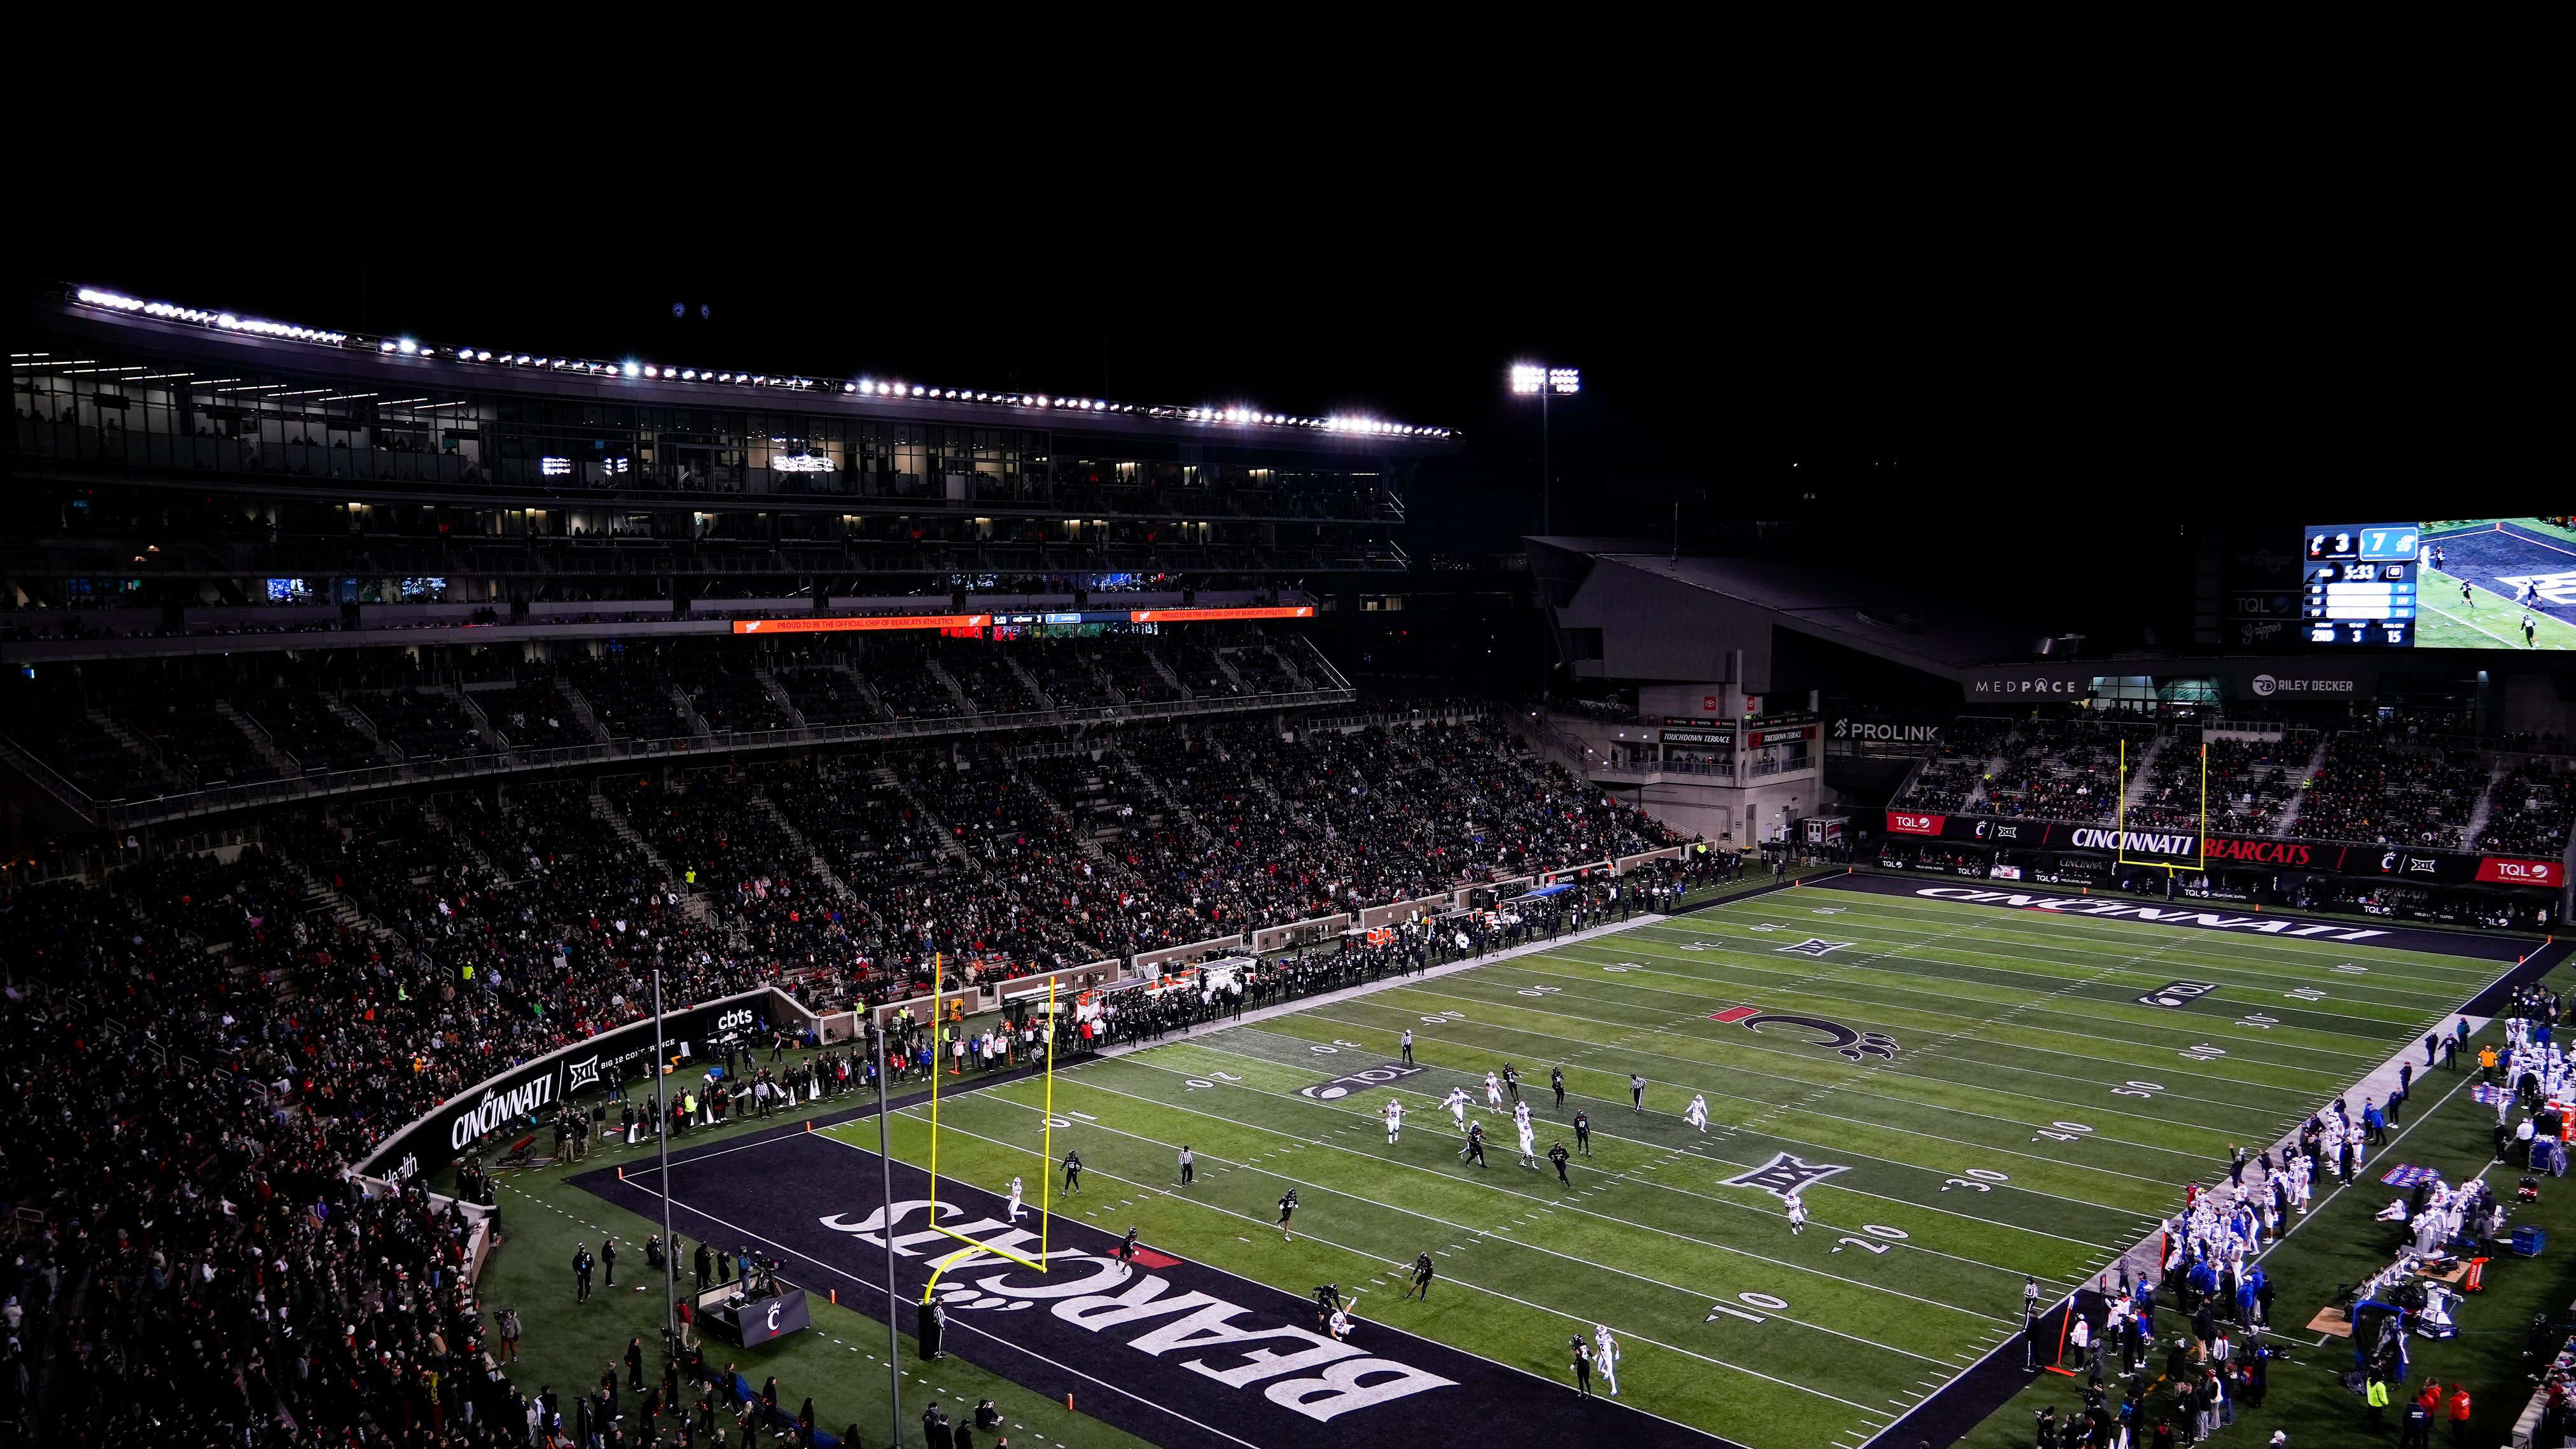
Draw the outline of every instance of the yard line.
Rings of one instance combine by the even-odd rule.
[[[1598,979],[1577,973],[1544,971],[1528,963],[1550,959],[1585,961],[1591,958],[1572,955],[1570,951],[1561,956],[1553,952],[1538,953],[1505,963],[1495,963],[1495,970],[1519,969],[1536,974],[1589,980]],[[2327,1017],[2336,1020],[2388,1024],[2390,1019],[2323,1008],[2311,1003],[2295,1008],[2304,1016]],[[1891,957],[1880,956],[1837,963],[1841,970],[1870,972],[1891,977],[1900,974],[1881,964]],[[2270,990],[2285,982],[2295,984],[2295,978],[2275,976],[2262,980],[2219,983],[2240,989],[2259,991]],[[1721,967],[1786,974],[1793,974],[1759,961],[1732,961],[1722,959],[1714,964]],[[1908,982],[1925,978],[1914,977],[1882,983],[1886,988],[1914,995],[1940,995]],[[1670,977],[1706,984],[1712,978],[1687,971],[1650,968],[1645,974]],[[2180,962],[2203,974],[2213,976],[2221,974],[2222,967],[2205,960]],[[2327,1035],[2360,1037],[2376,1040],[2375,1033],[2350,1032],[2321,1027],[2301,1027]],[[2417,1014],[2421,1009],[2397,1003],[2369,1003],[2355,997],[2345,999],[2355,1004],[2382,1004],[2389,1010]],[[2206,1013],[2166,1014],[2165,1020],[2209,1021],[2217,1018]],[[2004,972],[2016,976],[2028,976],[2040,981],[2063,982],[2071,978],[2035,972]],[[2452,1000],[2452,992],[2424,991],[2403,993],[2436,1001]],[[1663,991],[1667,989],[1629,980],[1618,983],[1639,989]],[[1580,943],[1570,950],[1607,950],[1600,942]],[[1925,964],[1954,965],[1964,970],[1984,969],[1995,970],[2001,968],[1983,968],[1964,963],[1926,962]],[[2032,988],[1979,982],[1997,990],[2027,990]],[[2124,1007],[2132,1003],[2121,1001],[2107,1001],[2096,1004]],[[2140,1018],[2137,1024],[2148,1024],[2152,1018]],[[1897,1009],[1893,1003],[1874,1003]],[[1660,953],[1647,953],[1665,959]],[[1951,978],[1935,977],[1929,979],[1946,980]],[[1676,967],[1686,963],[1675,962]],[[2139,973],[2150,976],[2156,973]]]
[[[1674,1284],[1513,1238],[1503,1240],[1525,1249],[1601,1271],[1605,1271],[1678,1294],[1688,1301],[1697,1303],[1724,1291],[1695,1289],[1682,1285]],[[1930,1362],[1940,1362],[1935,1357],[1838,1330],[1804,1319],[1794,1318],[1780,1312],[1766,1310],[1770,1316],[1778,1320],[1908,1357]],[[1382,1202],[1336,1187],[1324,1187],[1324,1191],[1403,1215],[1455,1228],[1459,1225],[1420,1211]],[[1135,1140],[1164,1145],[1170,1145],[1148,1135],[1128,1132],[1113,1128],[1103,1127],[1099,1130]],[[958,1127],[960,1134],[1018,1150],[1016,1144]],[[1235,1216],[1244,1217],[1246,1221],[1258,1221],[1248,1215],[1235,1214],[1229,1209],[1216,1208],[1201,1199],[1184,1199]],[[905,1108],[898,1114],[911,1117],[917,1121],[927,1121],[919,1109]],[[1504,1228],[1498,1227],[1485,1233],[1490,1236],[1504,1232]],[[1115,1179],[1115,1173],[1102,1173]],[[1834,1277],[1827,1274],[1816,1274],[1822,1277]],[[1027,1104],[1009,1103],[1020,1107]],[[1838,1281],[1849,1282],[1853,1280],[1834,1279]],[[1358,1249],[1348,1249],[1355,1252],[1365,1251]]]
[[[2381,963],[2381,979],[2428,983],[2443,974],[2476,975],[2496,958],[2357,942],[2316,940],[2300,950],[2298,940],[2256,935],[2216,935],[2169,925],[2162,927],[2186,938],[2205,937],[2208,948],[2239,960],[2275,964],[2286,971],[2315,969],[2331,956],[2361,956]],[[1988,909],[1988,919],[1968,929],[1996,934],[2002,944],[2033,947],[2041,955],[2009,950],[1995,953],[2009,958],[2048,963],[2050,951],[2081,952],[2088,943],[2133,943],[2141,938],[2134,929],[2121,929],[2122,918],[2067,912],[2012,913]],[[1843,898],[1873,904],[1845,908],[1859,913],[1836,923],[1837,929],[1854,932],[1930,930],[1930,923],[1950,919],[1946,909],[1888,914],[1871,906],[1888,898],[1851,890]],[[1689,923],[1669,918],[1646,924],[1649,931],[1680,931],[1703,940],[1722,940],[1749,952],[1760,948],[1741,931],[1725,929],[1731,917],[1696,917]],[[2012,926],[2030,924],[2035,915],[2052,923],[2046,935],[2014,934]],[[2161,923],[2129,919],[2127,927],[2157,926]],[[1939,939],[1962,934],[1955,931],[1939,933]],[[1718,929],[1693,930],[1701,922]]]
[[[1595,1217],[1637,1230],[1653,1233],[1702,1246],[1712,1247],[1757,1261],[1794,1271],[1949,1310],[1991,1322],[2003,1322],[2007,1320],[1951,1304],[1941,1303],[1880,1285],[1852,1279],[1772,1258],[1727,1244],[1674,1231],[1629,1222],[1609,1215],[1569,1206],[1568,1210],[1589,1217]],[[1445,1181],[1480,1187],[1493,1191],[1509,1192],[1491,1183],[1470,1178],[1458,1177],[1416,1164],[1371,1155],[1355,1149],[1303,1138],[1277,1128],[1242,1121],[1085,1081],[1084,1086],[1188,1115],[1224,1121],[1274,1136],[1326,1146],[1375,1162],[1433,1175]],[[1007,1096],[1008,1086],[977,1095],[998,1098],[1028,1111],[1039,1112],[1043,1109],[1013,1100]],[[1376,1205],[1431,1221],[1446,1221],[1413,1210],[1380,1203]],[[1343,1193],[1356,1201],[1374,1201],[1352,1193]],[[1527,1194],[1510,1193],[1527,1201]]]
[[[1827,1120],[1872,1128],[1929,1141],[1937,1141],[1978,1151],[1995,1153],[2056,1166],[2063,1166],[2112,1177],[2117,1177],[2164,1186],[2170,1186],[2170,1179],[2117,1171],[2109,1168],[2095,1167],[2017,1150],[2011,1148],[1971,1142],[1905,1128],[1897,1128],[1862,1118],[1847,1117],[1832,1113],[1817,1111],[1811,1108],[1794,1109]],[[1659,1085],[1674,1089],[1705,1090],[1711,1094],[1730,1100],[1747,1102],[1766,1108],[1788,1110],[1783,1105],[1703,1087],[1698,1084],[1663,1078],[1649,1078],[1649,1085]],[[1883,1094],[1859,1092],[1853,1095],[1902,1102],[1907,1106],[1928,1107],[1932,1105],[1908,1099],[1888,1097]],[[2151,1150],[2186,1156],[2192,1155],[2175,1149],[2147,1148]],[[1518,1028],[1502,1028],[1517,1031],[1525,1035],[1545,1035],[1540,1033]],[[1634,1028],[1635,1031],[1650,1032],[1660,1030],[1652,1028]],[[1589,1018],[1569,1017],[1570,1020],[1595,1021]],[[1491,1023],[1473,1023],[1479,1027],[1495,1025]],[[1664,1060],[1685,1060],[1689,1059],[1665,1057]],[[1594,1022],[1598,1024],[1611,1025],[1616,1023]],[[1325,1017],[1319,1019],[1338,1020],[1334,1018]],[[1995,1118],[1990,1120],[2002,1121],[2006,1119]],[[2014,1124],[2025,1127],[2030,1124]],[[1846,1089],[1837,1086],[1837,1091]],[[2141,1146],[2145,1144],[2123,1144]],[[1661,1034],[1680,1035],[1666,1032]],[[1474,999],[1470,998],[1449,998],[1454,999]],[[1385,1028],[1369,1028],[1380,1030]]]
[[[2277,966],[2281,971],[2333,970],[2324,963],[2334,956],[2364,955],[2391,970],[2372,973],[2386,980],[2427,983],[2440,974],[2476,974],[2480,967],[2450,961],[2488,963],[2497,958],[2366,943],[2317,939],[2300,948],[2303,939],[2256,935],[2220,935],[2152,921],[2071,911],[2008,912],[1978,906],[1986,918],[1967,927],[1933,934],[1929,939],[1949,939],[1974,933],[2000,948],[1990,955],[2039,964],[2081,965],[2083,952],[2100,943],[2130,944],[2144,938],[2134,927],[2159,928],[2204,941],[2208,950],[2235,960]],[[1941,902],[1928,912],[1887,914],[1856,903],[1849,919],[1835,922],[1835,930],[1852,933],[1918,934],[1950,918],[1946,905],[1977,906],[1969,902]],[[1767,950],[1748,928],[1732,928],[1730,916],[1654,921],[1643,929],[1725,942],[1749,953]],[[2044,932],[2024,933],[2013,929],[2042,919],[2051,923]],[[1884,898],[1853,890],[1845,898],[1873,902]],[[2051,953],[2066,952],[2077,958],[2059,964]]]
[[[1434,992],[1422,987],[1400,987],[1399,989],[1411,991],[1438,999],[1470,1002],[1490,1007],[1506,1004],[1488,998],[1456,995],[1445,992]],[[2097,1056],[2086,1056],[2082,1054],[2014,1043],[2010,1049],[2052,1056],[2070,1057],[2101,1064],[2104,1059]],[[1619,1026],[1624,1029],[1663,1035],[1677,1035],[1692,1040],[1708,1040],[1704,1038],[1654,1027],[1629,1027],[1626,1023],[1605,1022],[1594,1019],[1568,1016],[1572,1020],[1593,1020],[1598,1024]],[[2285,1063],[2262,1063],[2283,1070],[2324,1077],[2333,1078],[2339,1075],[2338,1069],[2332,1068],[2299,1066]],[[2162,1050],[2160,1044],[2119,1037],[2113,1038],[2127,1045],[2157,1050]],[[2258,1087],[2265,1084],[2247,1082],[2234,1078],[2219,1078],[2223,1080]],[[2357,1054],[2335,1053],[2326,1053],[2330,1055],[2352,1055],[2359,1059],[2368,1059]],[[1538,1007],[1515,1007],[1524,1010],[1545,1010]],[[1958,1036],[1973,1035],[1968,1032],[1952,1034]],[[1293,1015],[1306,1015],[1312,1012],[1297,1012]],[[2403,1040],[2393,1034],[2391,1040]],[[2279,1088],[2278,1090],[2299,1090],[2294,1088]],[[2442,1016],[2447,1017],[2454,1013],[2446,1012]],[[1342,1003],[1323,1003],[1330,1005],[1337,1005]],[[2062,1033],[2070,1036],[2077,1033]],[[1549,1013],[1559,1015],[1564,1013]]]
[[[2130,1116],[2160,1125],[2175,1125],[2172,1117],[2136,1112],[2058,1097],[2013,1091],[2008,1088],[1951,1077],[1934,1076],[1928,1073],[1903,1071],[1891,1066],[1881,1068],[1875,1075],[1897,1077],[1905,1080],[1955,1086],[2054,1105],[2060,1107],[2080,1107],[2100,1115]],[[1820,1061],[1811,1054],[1790,1048],[1762,1045],[1763,1037],[1748,1032],[1746,1041],[1731,1041],[1723,1038],[1687,1036],[1687,1039],[1775,1056],[1832,1067],[1833,1063]],[[2126,1081],[2108,1081],[2078,1078],[2034,1068],[2019,1067],[2008,1064],[1952,1057],[1978,1069],[2047,1076],[2053,1081],[2072,1082],[2109,1089],[2124,1086]],[[2194,1102],[2216,1107],[2256,1114],[2269,1121],[2276,1115],[2275,1109],[2169,1091],[2158,1095],[2161,1099]],[[2265,1086],[2261,1084],[2236,1082],[2243,1085],[2266,1091],[2295,1092],[2299,1089]],[[1403,1007],[1363,1003],[1375,1009],[1403,1012]],[[1303,1040],[1264,1028],[1265,1033],[1291,1040]],[[2005,1045],[1981,1037],[1987,1045]],[[1702,1059],[1673,1057],[1672,1060],[1697,1061]],[[1429,1040],[1436,1045],[1442,1039],[1434,1037]],[[1336,1019],[1321,1016],[1318,1010],[1318,1019]],[[1648,1053],[1655,1056],[1666,1056],[1661,1053]],[[1384,1029],[1371,1026],[1363,1029]],[[1471,1026],[1479,1023],[1464,1022]]]
[[[2258,1033],[2244,1034],[2206,1030],[2184,1023],[2215,1021],[2216,1017],[2190,1013],[2176,1013],[2172,1027],[2157,1026],[2157,1030],[2169,1030],[2184,1036],[2199,1036],[2206,1040],[2239,1043],[2266,1043],[2277,1047],[2284,1044],[2279,1039]],[[2167,1044],[2101,1029],[2105,1023],[2095,1021],[2090,1023],[2091,1029],[2057,1028],[2035,1024],[2032,1029],[2070,1035],[2084,1035],[2151,1049],[2163,1049]],[[2087,978],[2065,978],[2058,991],[2032,996],[2027,1000],[2010,1006],[2012,1012],[2037,1010],[2053,1016],[2074,1016],[2046,1005],[2052,998],[2061,997],[2077,986],[2092,984]],[[1902,1016],[1929,1016],[1990,1022],[1992,1018],[1979,1018],[1967,1012],[1897,1006],[1893,1004],[1869,1003]],[[2287,1049],[2331,1057],[2370,1061],[2376,1053],[2347,1051],[2333,1048],[2292,1045]],[[1847,1010],[1851,1003],[1812,992],[1791,993],[1824,1001],[1827,1005]],[[2005,1006],[1999,1002],[1971,1001],[1976,1006]],[[2333,1068],[2292,1068],[2332,1073]],[[1947,997],[1939,999],[1958,1003],[1962,998]],[[2355,1036],[2359,1033],[2328,1033],[2339,1036]],[[2103,973],[2118,968],[2105,966]],[[2363,1038],[2376,1042],[2380,1037]],[[2144,1022],[2122,1024],[2149,1025]],[[1808,981],[1814,977],[1800,977]],[[1927,992],[1915,994],[1936,995]]]
[[[1832,1189],[1948,1216],[1952,1216],[2093,1248],[2108,1250],[2112,1245],[2098,1243],[2085,1239],[2074,1238],[1972,1214],[1958,1212],[1911,1199],[1870,1192],[1833,1183],[1826,1183]],[[2122,1211],[2109,1205],[2042,1192],[2015,1184],[2015,1188],[2032,1196],[2071,1203],[2084,1207],[2109,1212]],[[1204,1039],[1194,1044],[1222,1054],[1271,1066],[1282,1065],[1269,1059],[1214,1046]],[[1634,1181],[1695,1197],[1704,1197],[1707,1201],[1725,1202],[1725,1199],[1707,1198],[1701,1194],[1625,1174],[1603,1174],[1619,1177],[1623,1180]],[[1777,1134],[1763,1134],[1784,1142],[1819,1152],[1841,1150],[1805,1140]],[[1595,1135],[1652,1148],[1661,1146],[1648,1140],[1628,1137],[1596,1128]],[[1940,1169],[1924,1168],[1887,1159],[1872,1159],[1887,1166],[1914,1172],[1936,1172]],[[1711,1159],[1729,1166],[1750,1167],[1758,1165],[1711,1153]],[[1174,1075],[1187,1075],[1134,1058],[1126,1058],[1139,1065],[1152,1066],[1154,1070],[1161,1071]],[[1264,1092],[1263,1095],[1277,1097],[1287,1101],[1286,1094]],[[1427,1101],[1437,1101],[1426,1094],[1413,1093]]]
[[[1633,1341],[1643,1343],[1721,1367],[1807,1394],[1860,1410],[1866,1413],[1878,1413],[1878,1411],[1815,1388],[1776,1377],[1750,1368],[1708,1355],[1700,1353],[1638,1334],[1631,1333],[1627,1336]],[[1474,1290],[1563,1320],[1579,1324],[1589,1321],[1576,1315],[1517,1297],[1453,1275],[1448,1280]],[[1335,1249],[1365,1260],[1373,1265],[1385,1263],[1382,1256],[1363,1249],[1352,1247],[1312,1233],[1307,1233],[1306,1239]],[[1266,1227],[1273,1226],[1260,1219],[1252,1216],[1231,1211],[1200,1199],[1192,1198],[1175,1198],[1174,1200],[1205,1211],[1247,1222],[1258,1223]],[[1017,1145],[977,1134],[962,1128],[952,1129],[943,1124],[943,1130],[956,1130],[967,1136],[974,1137],[1020,1151]],[[927,1121],[919,1109],[907,1107],[899,1110],[898,1114],[910,1117],[917,1121]],[[869,1150],[826,1133],[824,1135],[831,1140],[852,1150],[864,1152]],[[1391,1328],[1400,1333],[1409,1333],[1409,1331],[1378,1320],[1379,1327]],[[1543,1377],[1522,1369],[1517,1369],[1514,1365],[1504,1364],[1530,1377]],[[980,1097],[995,1098],[997,1092],[977,1093]],[[1115,1174],[1102,1171],[1098,1175],[1119,1180]],[[1461,1352],[1473,1353],[1473,1351],[1461,1348],[1453,1344],[1446,1345]],[[709,1214],[701,1214],[713,1220],[723,1222]],[[1244,1281],[1258,1283],[1260,1280],[1244,1278]],[[1243,1275],[1229,1273],[1228,1275],[1243,1279]],[[1704,1429],[1696,1429],[1701,1433],[1712,1432]],[[676,1204],[682,1201],[676,1198],[671,1200]],[[1435,1342],[1446,1342],[1442,1340],[1427,1340]],[[1238,1439],[1233,1442],[1239,1443],[1245,1442]],[[1502,1360],[1487,1360],[1498,1363]],[[1422,1335],[1408,1335],[1418,1337],[1426,1337]],[[1472,1355],[1481,1358],[1485,1355]],[[1216,1269],[1222,1272],[1229,1270]],[[1656,1415],[1659,1419],[1665,1416]],[[1203,1266],[1215,1267],[1211,1264]],[[993,1337],[989,1333],[985,1337]],[[1894,1350],[1900,1353],[1904,1350]],[[1012,1105],[1025,1105],[1015,1103]],[[1285,1291],[1275,1289],[1272,1291]],[[1680,1422],[1668,1420],[1668,1422]]]

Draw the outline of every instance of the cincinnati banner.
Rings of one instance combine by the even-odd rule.
[[[454,1096],[423,1117],[391,1134],[356,1168],[360,1174],[401,1180],[462,1156],[477,1142],[497,1134],[532,1131],[566,1101],[651,1071],[655,1040],[654,1023],[649,1019],[604,1032],[498,1074]],[[776,1016],[774,991],[765,988],[665,1013],[662,1032],[671,1055],[701,1059],[732,1041],[748,1042],[762,1033]]]
[[[2181,863],[2205,861],[2211,867],[2247,867],[2302,870],[2341,875],[2382,876],[2431,884],[2487,883],[2557,889],[2568,883],[2565,864],[2555,860],[2401,848],[2370,844],[2213,836],[2205,838],[2188,829],[2162,830],[1892,810],[1885,813],[1885,834],[2009,847],[2101,852],[2141,860]]]

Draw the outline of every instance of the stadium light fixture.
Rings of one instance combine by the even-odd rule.
[[[1550,463],[1548,406],[1551,396],[1567,396],[1579,394],[1581,385],[1579,369],[1531,362],[1512,364],[1509,371],[1509,390],[1516,396],[1537,396],[1541,410],[1542,456],[1542,535],[1552,532],[1552,475]]]

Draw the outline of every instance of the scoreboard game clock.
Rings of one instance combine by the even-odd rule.
[[[2307,641],[2319,645],[2405,647],[2415,643],[2418,602],[2417,592],[2421,529],[2415,523],[2311,526],[2305,530],[2302,627]]]

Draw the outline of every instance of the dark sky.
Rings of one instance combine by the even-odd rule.
[[[265,204],[172,231],[76,217],[39,237],[24,262],[31,276],[109,285],[138,295],[476,345],[1188,403],[1246,401],[1289,412],[1361,411],[1466,429],[1466,450],[1423,482],[1413,543],[1423,550],[1502,548],[1537,524],[1535,410],[1504,395],[1504,368],[1522,356],[1582,366],[1586,392],[1555,411],[1557,531],[1636,531],[1684,498],[1687,538],[1723,519],[1804,517],[1840,549],[1889,558],[2047,556],[2067,587],[2116,556],[2120,529],[2211,517],[2278,521],[2441,512],[2469,493],[2527,508],[2533,476],[2565,476],[2528,450],[2544,376],[2509,342],[2517,296],[2512,248],[2465,268],[2458,239],[2419,247],[2345,213],[2248,192],[2163,207],[2104,188],[2082,196],[1846,195],[1819,209],[1719,200],[1700,180],[1666,175],[1648,192],[1597,177],[1569,203],[1516,183],[1353,193],[1298,187],[1249,199],[1039,209],[1045,220],[941,222],[928,202],[872,217],[679,187],[636,227],[603,227],[568,200],[531,200],[515,225],[444,225],[428,205],[413,226],[308,226]]]

